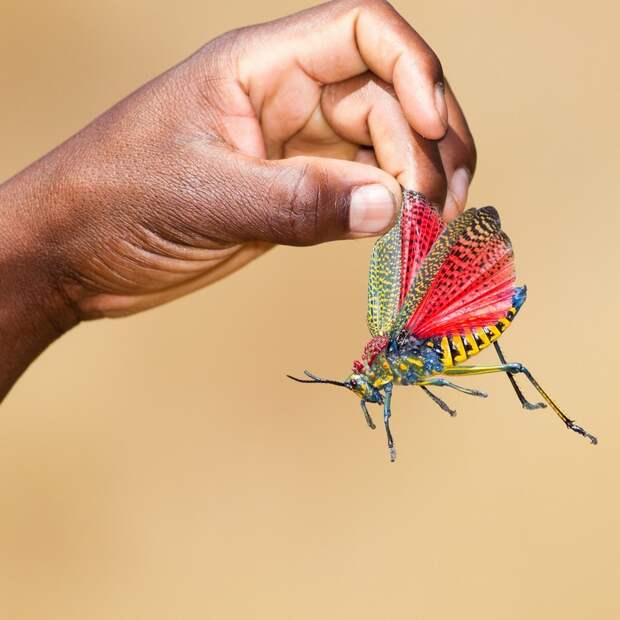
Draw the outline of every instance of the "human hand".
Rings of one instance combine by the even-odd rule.
[[[420,190],[443,206],[448,178],[455,184],[445,210],[449,217],[464,207],[468,178],[475,166],[475,149],[463,115],[444,79],[437,56],[387,2],[376,0],[327,3],[284,19],[227,33],[125,99],[20,176],[37,189],[37,203],[28,216],[28,232],[39,244],[54,239],[53,249],[46,250],[46,269],[79,319],[129,314],[167,301],[228,275],[276,243],[301,245],[381,233],[394,221],[400,199],[400,184]]]

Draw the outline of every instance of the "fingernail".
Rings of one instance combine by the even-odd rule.
[[[449,184],[449,191],[457,205],[460,212],[462,212],[466,204],[470,180],[470,172],[465,168],[458,168],[453,174]]]
[[[355,188],[351,194],[349,222],[351,232],[358,233],[377,234],[387,229],[394,219],[396,207],[395,199],[391,192],[382,184],[372,184]]]
[[[445,97],[445,86],[443,82],[439,82],[435,84],[434,94],[436,110],[438,114],[443,127],[447,130],[448,126],[448,111],[446,102]]]

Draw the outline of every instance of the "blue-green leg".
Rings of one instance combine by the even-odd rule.
[[[421,384],[421,389],[444,411],[446,412],[452,417],[456,416],[456,410],[451,409],[444,401],[431,392],[428,388]]]
[[[527,400],[518,385],[512,373],[507,373],[507,376],[523,408],[529,410],[533,410],[541,408],[546,408],[547,405],[544,402],[532,403]],[[496,340],[493,344],[501,364],[505,365],[507,363],[499,344]]]
[[[430,377],[423,381],[416,384],[421,386],[430,385],[440,387],[448,387],[469,395],[485,398],[488,396],[487,393],[478,390],[466,388],[455,384],[441,377]]]
[[[366,402],[363,398],[360,403],[367,424],[370,428],[374,430],[376,427],[369,413],[367,407]]]
[[[385,387],[384,392],[384,424],[386,432],[388,446],[390,457],[390,461],[393,462],[396,460],[396,452],[393,439],[390,428],[389,422],[391,415],[391,399],[393,387],[392,383],[388,383]]]
[[[445,369],[444,374],[452,376],[467,376],[503,372],[509,374],[523,374],[549,406],[569,429],[587,438],[592,444],[596,444],[598,441],[596,437],[588,432],[573,420],[567,417],[554,401],[548,395],[532,375],[527,368],[520,363],[508,363],[495,366],[458,366]]]

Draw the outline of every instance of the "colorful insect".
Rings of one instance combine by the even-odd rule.
[[[567,427],[597,444],[597,439],[566,416],[521,363],[507,363],[497,341],[513,321],[526,299],[526,286],[515,286],[514,258],[510,240],[502,230],[498,213],[493,207],[469,209],[447,226],[439,213],[422,194],[405,190],[400,216],[395,226],[375,243],[370,262],[368,292],[368,327],[372,337],[364,348],[362,360],[354,362],[352,373],[343,382],[323,379],[305,370],[308,379],[290,378],[301,383],[324,383],[346,387],[358,395],[366,422],[371,429],[375,428],[366,403],[383,405],[384,423],[391,462],[396,455],[390,424],[393,384],[418,386],[442,409],[453,417],[456,412],[430,390],[428,386],[452,388],[468,395],[486,397],[484,392],[456,385],[445,377],[505,372],[523,407],[530,410],[547,407],[543,402],[529,403],[515,381],[515,375],[523,374]],[[497,352],[500,364],[483,366],[459,365],[492,344]]]

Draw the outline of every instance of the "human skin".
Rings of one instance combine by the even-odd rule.
[[[0,308],[0,397],[4,396],[31,361],[53,341],[83,320],[127,315],[162,304],[231,274],[276,244],[301,245],[378,235],[388,229],[397,216],[402,186],[418,189],[443,208],[446,220],[456,216],[465,206],[468,186],[475,167],[475,147],[460,107],[445,80],[439,59],[418,34],[389,4],[380,0],[340,0],[271,22],[236,30],[211,41],[187,59],[137,90],[60,146],[0,186],[0,281],[3,287]]]

